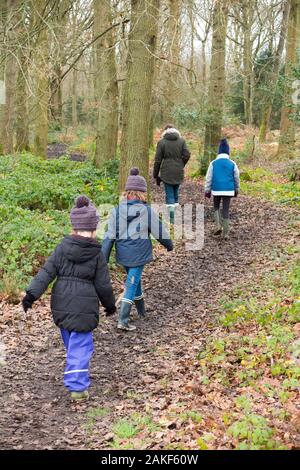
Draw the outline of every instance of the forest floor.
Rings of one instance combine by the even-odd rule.
[[[251,286],[256,286],[258,291],[271,272],[283,270],[281,263],[289,264],[295,261],[295,248],[299,242],[299,223],[296,223],[297,211],[241,194],[232,204],[232,232],[229,242],[211,236],[213,229],[212,213],[207,202],[205,210],[205,244],[201,251],[186,251],[184,242],[178,241],[174,252],[168,253],[160,246],[155,246],[156,260],[145,269],[144,284],[148,314],[145,320],[134,318],[137,329],[134,333],[120,333],[116,328],[116,317],[103,318],[94,336],[95,350],[91,365],[92,383],[89,402],[78,404],[71,403],[70,398],[62,383],[65,355],[58,329],[52,324],[49,306],[49,297],[44,297],[25,317],[20,305],[14,306],[2,303],[1,308],[0,332],[6,347],[6,365],[1,368],[0,419],[0,448],[5,449],[229,449],[238,447],[239,442],[248,443],[249,427],[260,435],[257,445],[292,448],[299,448],[299,407],[297,410],[297,390],[293,386],[281,402],[275,393],[266,393],[267,384],[273,390],[283,382],[283,376],[270,375],[268,363],[263,373],[252,382],[239,382],[233,372],[249,372],[249,358],[237,359],[234,350],[226,357],[224,344],[229,336],[236,334],[242,339],[261,329],[261,325],[220,325],[219,318],[222,313],[222,299],[234,295],[238,298]],[[203,202],[203,188],[197,180],[187,180],[182,187],[181,202]],[[212,362],[218,371],[210,369],[202,354],[209,345],[212,338],[215,342],[215,350],[211,349]],[[163,190],[154,189],[155,202],[163,202]],[[114,276],[116,292],[121,293],[121,276]],[[295,322],[290,329],[299,336],[299,323]]]

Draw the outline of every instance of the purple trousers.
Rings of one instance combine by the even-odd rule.
[[[72,392],[80,392],[85,390],[90,386],[89,369],[89,363],[94,350],[92,332],[83,333],[73,332],[61,328],[61,334],[66,350],[66,363],[64,375],[64,384],[67,389]]]

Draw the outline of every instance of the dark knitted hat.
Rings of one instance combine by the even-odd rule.
[[[76,198],[75,205],[72,209],[70,214],[70,218],[73,229],[79,231],[95,231],[99,222],[99,216],[96,209],[90,201],[88,197],[83,195]]]
[[[226,154],[230,155],[230,148],[226,138],[222,139],[220,141],[218,154]]]
[[[139,175],[139,169],[135,167],[133,167],[130,171],[130,175],[127,179],[127,180],[125,188],[126,191],[134,191],[147,192],[147,184],[145,178]]]

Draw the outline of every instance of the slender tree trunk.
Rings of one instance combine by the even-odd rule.
[[[247,124],[252,125],[253,121],[253,78],[252,51],[252,44],[251,35],[253,20],[253,0],[242,0],[241,7],[242,5],[243,31],[243,67],[244,79],[243,83],[244,105],[244,110],[245,120]]]
[[[131,24],[129,36],[129,51],[127,59],[127,74],[124,93],[123,118],[121,149],[120,190],[124,189],[129,170],[133,166],[138,166],[142,175],[148,179],[149,167],[149,156],[148,152],[149,136],[149,127],[151,99],[154,69],[154,58],[153,54],[155,50],[157,31],[157,19],[159,11],[159,0],[131,0]]]
[[[34,139],[34,153],[46,159],[47,155],[48,131],[49,122],[48,121],[48,109],[50,97],[50,89],[48,65],[49,61],[49,47],[47,26],[44,22],[43,17],[47,2],[44,0],[36,0],[32,2],[34,13],[34,27],[39,31],[36,39],[35,56],[36,91],[35,96],[36,101],[35,108]]]
[[[112,30],[99,39],[96,43],[97,73],[96,89],[98,108],[98,122],[96,140],[95,163],[96,167],[101,167],[106,160],[110,160],[116,157],[118,130],[118,89],[116,63],[114,43],[115,39]],[[110,27],[112,23],[112,9],[111,0],[104,0],[100,3],[98,0],[94,0],[94,35],[96,36]]]
[[[206,73],[206,54],[205,50],[206,42],[203,41],[201,46],[202,56],[202,84],[204,88],[206,85],[207,80]]]
[[[216,154],[222,130],[223,107],[225,88],[225,49],[228,14],[228,2],[225,0],[215,2],[213,17],[213,30],[209,88],[208,107],[207,111],[208,121],[206,125],[205,132],[204,154],[201,163],[201,173],[205,174],[212,156]]]
[[[119,97],[118,102],[119,100],[118,111],[118,119],[119,127],[123,126],[122,125],[123,115],[124,91],[125,87],[126,67],[128,50],[128,39],[126,29],[126,24],[119,30],[119,41],[120,39],[118,50],[116,51],[117,55],[116,65],[117,69],[118,91]]]
[[[51,114],[53,118],[61,128],[62,126],[63,113],[62,108],[62,96],[61,81],[61,77],[62,73],[61,66],[57,64],[53,71],[55,75],[52,79],[51,86],[51,104],[50,102],[51,110]]]
[[[167,54],[169,63],[167,63],[166,70],[164,93],[164,101],[165,101],[163,113],[163,118],[165,123],[172,120],[172,112],[179,93],[178,82],[177,76],[178,78],[179,68],[175,65],[179,63],[180,53],[180,24],[181,0],[168,0],[169,6],[169,15],[167,32],[168,40],[167,46],[168,48]]]
[[[280,128],[280,136],[278,152],[278,157],[289,157],[293,156],[295,149],[295,133],[296,125],[292,118],[293,112],[292,108],[293,104],[292,96],[294,92],[293,85],[293,76],[294,68],[297,64],[297,50],[300,46],[300,0],[291,0],[291,4],[289,16],[287,41],[286,50],[285,79],[284,104],[282,108]]]
[[[63,119],[62,86],[62,70],[64,62],[66,43],[66,29],[69,16],[68,14],[72,1],[70,0],[60,0],[56,8],[53,13],[53,21],[51,25],[55,36],[53,45],[55,53],[53,68],[54,75],[51,79],[51,101],[50,99],[51,115],[56,122],[60,128],[63,126]]]
[[[18,75],[17,87],[16,94],[16,151],[21,152],[19,151],[29,150],[29,125],[28,102],[28,89],[27,85],[28,73],[28,62],[26,57],[22,56],[20,59],[20,69]]]
[[[279,75],[280,67],[280,63],[284,46],[287,31],[287,27],[290,8],[290,0],[286,0],[284,5],[280,35],[278,46],[275,54],[275,58],[273,68],[269,78],[270,93],[268,97],[268,101],[265,106],[262,112],[261,120],[260,124],[259,141],[261,142],[265,142],[270,123],[270,119],[272,111],[274,96]]]
[[[77,86],[77,71],[74,67],[72,77],[72,125],[73,129],[76,129],[78,125],[78,105]]]
[[[194,86],[194,52],[195,32],[195,21],[194,14],[192,6],[193,6],[193,3],[189,3],[188,6],[188,10],[189,20],[191,28],[190,45],[190,60],[189,69],[190,67],[189,76],[189,84],[191,88]]]
[[[14,117],[15,99],[18,67],[15,55],[12,50],[6,51],[5,72],[5,101],[2,125],[2,134],[3,150],[5,154],[13,153],[14,149]],[[7,0],[6,4],[7,12],[7,20],[11,22],[8,34],[8,38],[12,43],[16,35],[15,26],[17,22],[17,15],[16,11],[19,4],[19,0]]]

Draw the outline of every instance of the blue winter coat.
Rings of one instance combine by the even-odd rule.
[[[234,196],[235,190],[239,190],[240,182],[239,175],[239,171],[236,163],[231,160],[227,154],[219,154],[215,160],[210,163],[206,176],[205,191],[212,191],[212,194],[216,196]]]
[[[170,251],[173,249],[173,243],[158,216],[147,203],[137,200],[123,200],[119,206],[113,209],[110,218],[107,231],[105,234],[102,246],[102,252],[108,262],[113,245],[115,244],[116,254],[116,262],[122,266],[131,267],[141,266],[153,261],[151,235]]]

